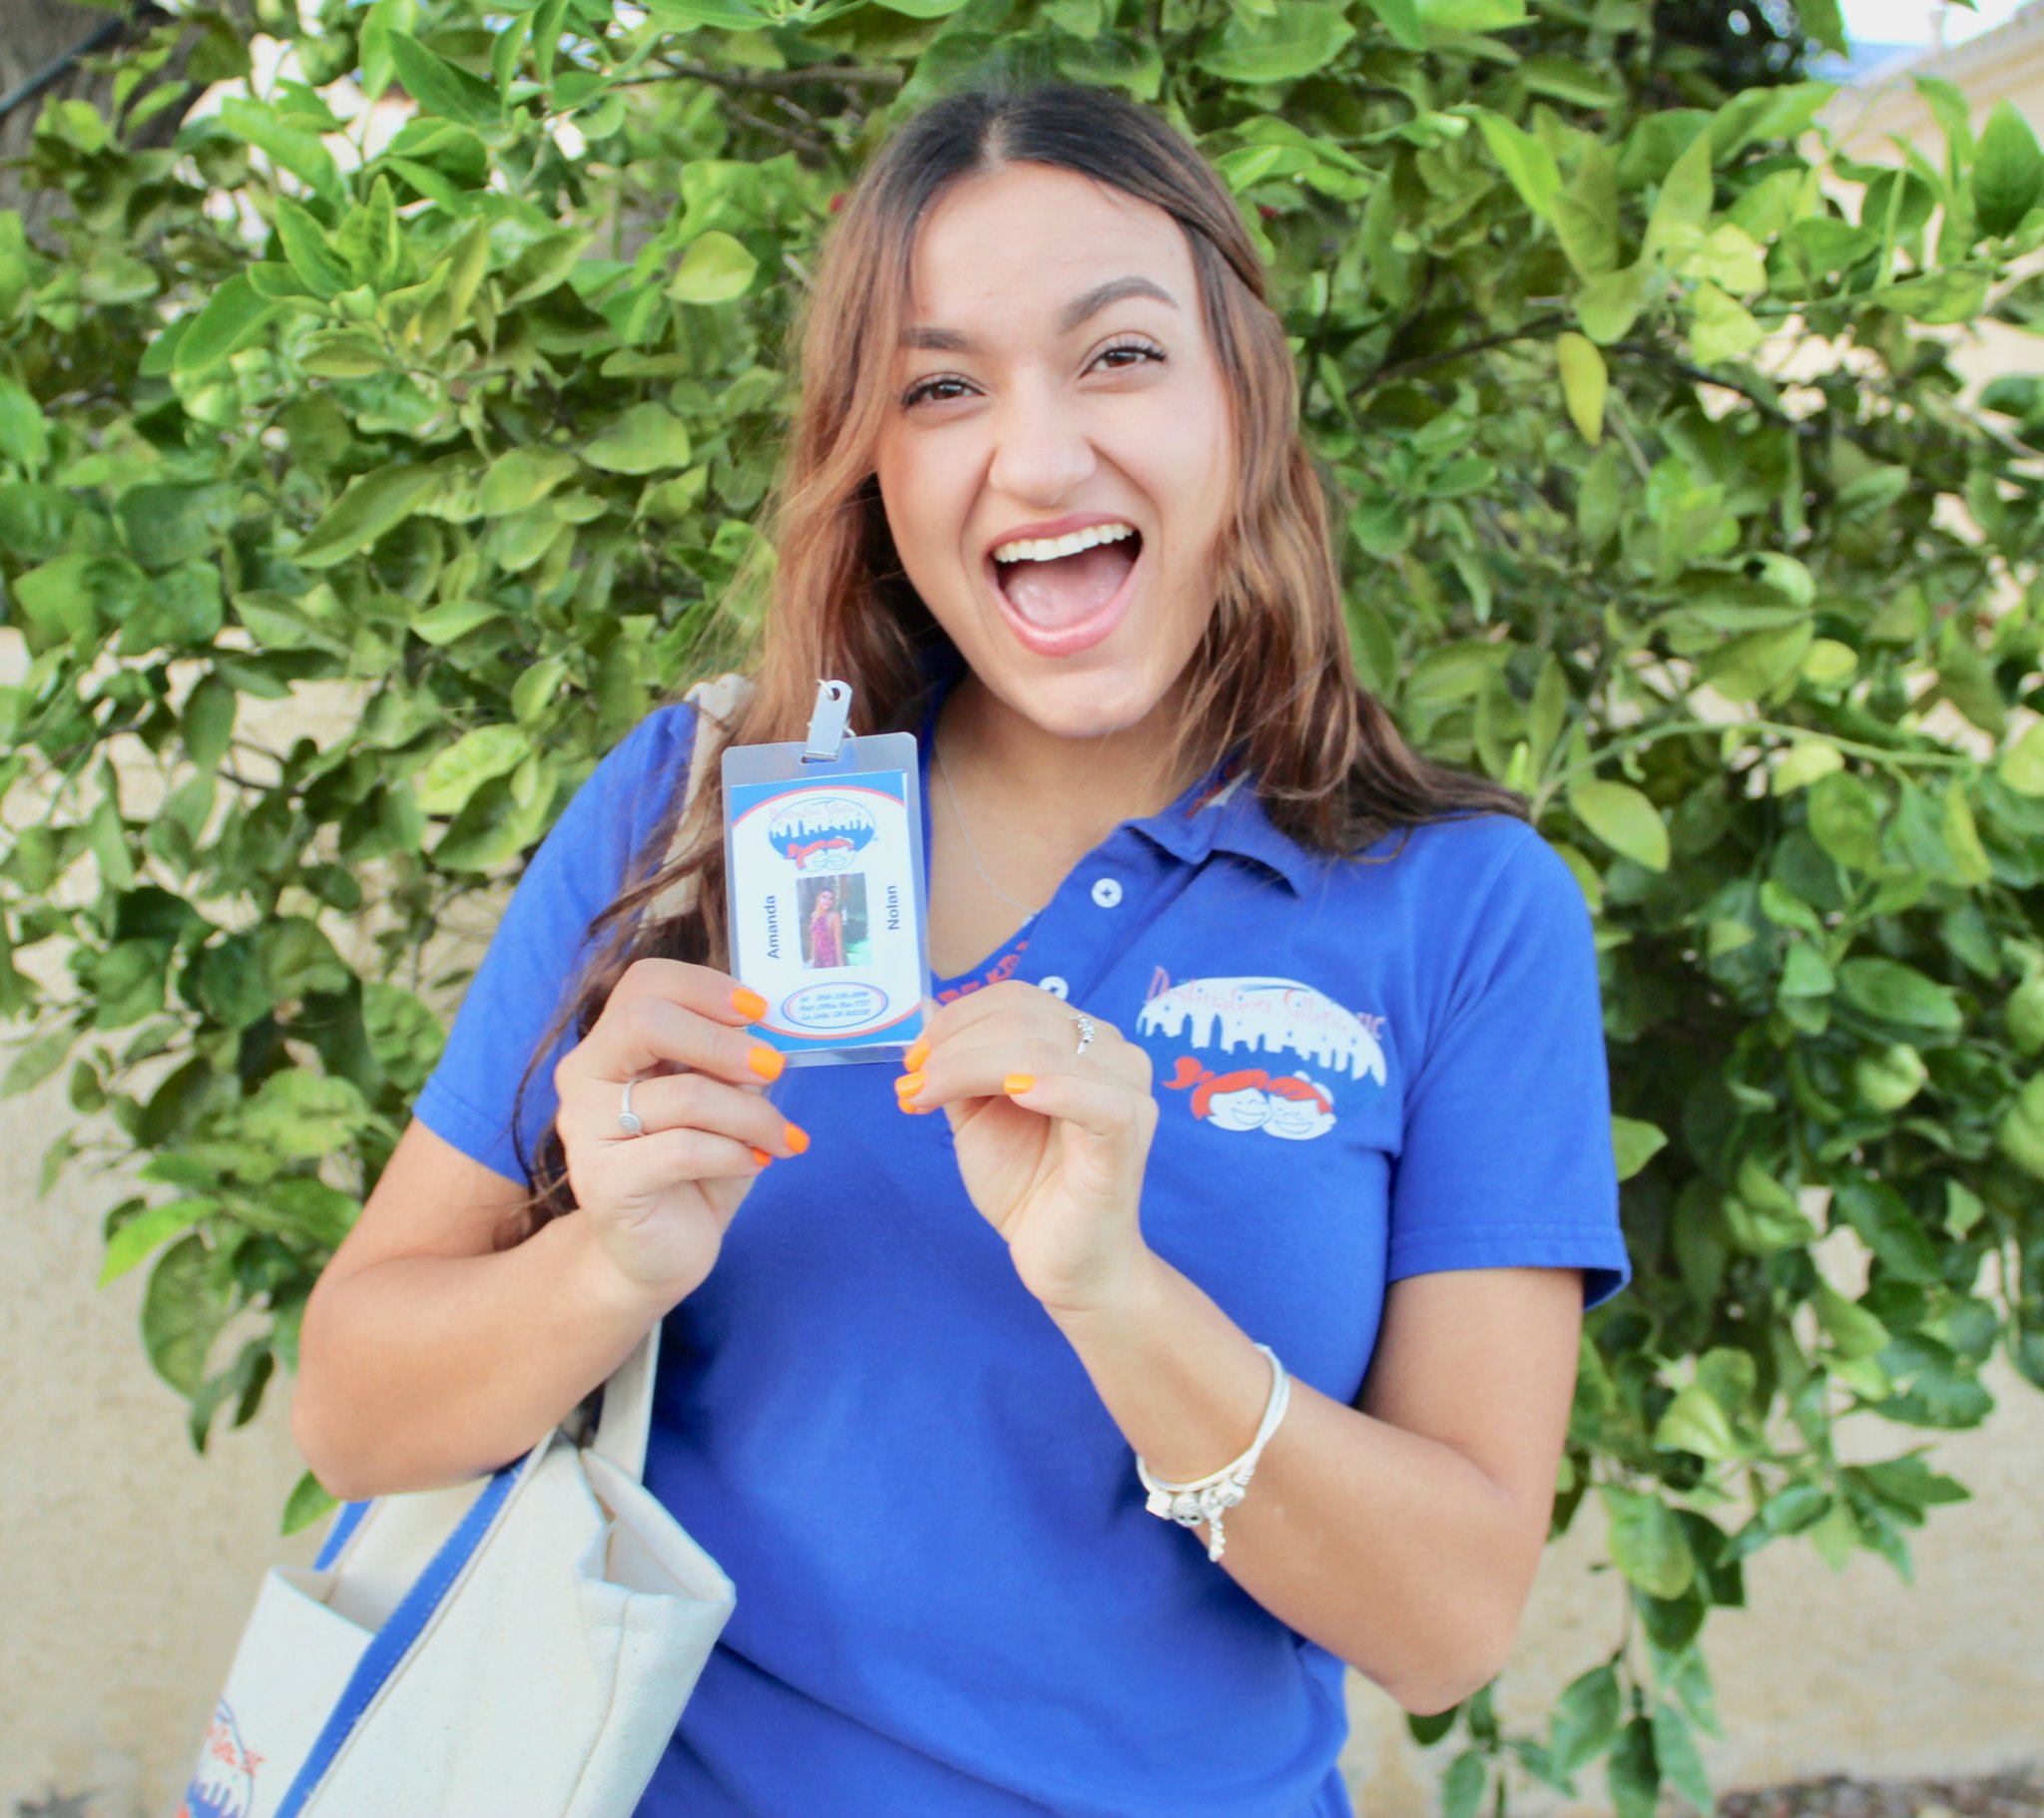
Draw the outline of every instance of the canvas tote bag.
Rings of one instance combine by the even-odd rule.
[[[605,1386],[596,1434],[585,1446],[566,1422],[517,1462],[468,1484],[347,1504],[337,1513],[313,1568],[274,1567],[265,1574],[178,1818],[630,1818],[736,1600],[729,1578],[642,1485],[660,1327],[657,1323]],[[729,676],[689,690],[700,714],[725,720],[746,695],[745,680]],[[713,748],[702,716],[687,791],[692,799]]]

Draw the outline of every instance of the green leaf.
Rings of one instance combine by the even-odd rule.
[[[338,199],[344,192],[338,169],[316,132],[283,122],[270,105],[238,96],[228,96],[221,104],[219,120],[229,133],[261,151],[276,168],[291,173],[318,195]]]
[[[1711,135],[1706,131],[1697,133],[1664,179],[1650,217],[1643,251],[1643,259],[1671,250],[1684,251],[1700,239],[1714,201]]]
[[[274,224],[288,264],[314,295],[328,300],[351,286],[351,274],[332,248],[323,228],[309,211],[289,197],[277,198]]]
[[[1839,993],[1845,1001],[1870,1016],[1890,1023],[1947,1034],[1956,1034],[1962,1025],[1961,1013],[1951,992],[1905,964],[1881,958],[1860,957],[1846,960],[1838,967]]]
[[[431,815],[456,813],[485,781],[509,773],[533,749],[530,736],[517,725],[495,724],[474,728],[435,755],[416,788],[420,808]]]
[[[1858,1302],[1847,1299],[1821,1281],[1816,1285],[1812,1298],[1819,1322],[1840,1356],[1847,1358],[1870,1357],[1882,1350],[1890,1340],[1888,1330],[1877,1317]]]
[[[1567,410],[1573,424],[1592,447],[1601,441],[1608,377],[1604,359],[1595,344],[1581,334],[1565,331],[1556,338],[1556,354]]]
[[[338,1506],[337,1500],[320,1485],[310,1471],[306,1471],[300,1477],[288,1496],[280,1522],[279,1535],[286,1537],[302,1531]]]
[[[1620,1734],[1607,1759],[1607,1783],[1617,1818],[1655,1818],[1659,1800],[1661,1773],[1655,1752],[1655,1738],[1650,1718],[1636,1715]]]
[[[1997,101],[1979,140],[1971,177],[1974,208],[1982,231],[2001,236],[2013,232],[2044,192],[2044,154],[2028,121],[2007,99]]]
[[[1882,1181],[1846,1180],[1835,1184],[1832,1195],[1833,1213],[1842,1216],[1888,1270],[1902,1280],[1926,1284],[1939,1280],[1938,1258],[1929,1238],[1897,1191]]]
[[[501,276],[505,291],[503,306],[508,309],[546,295],[561,285],[575,269],[591,236],[585,231],[563,231],[542,236],[520,252]]]
[[[1843,767],[1844,758],[1835,745],[1821,738],[1810,738],[1797,741],[1776,761],[1770,777],[1772,792],[1778,796],[1786,795]]]
[[[1694,1383],[1680,1390],[1655,1427],[1653,1443],[1657,1449],[1686,1451],[1708,1459],[1724,1460],[1738,1457],[1741,1452],[1724,1409],[1707,1389]]]
[[[1675,1598],[1688,1590],[1695,1576],[1695,1563],[1686,1537],[1674,1511],[1655,1496],[1607,1484],[1598,1486],[1609,1519],[1612,1559],[1626,1579],[1655,1596]]]
[[[1286,81],[1324,71],[1355,33],[1339,0],[1288,0],[1268,18],[1248,21],[1232,10],[1221,32],[1194,59],[1199,68],[1224,80],[1256,85]]]
[[[1658,1698],[1653,1705],[1651,1721],[1656,1762],[1664,1779],[1705,1814],[1714,1810],[1714,1801],[1706,1768],[1686,1719],[1674,1705]]]
[[[487,82],[432,52],[408,32],[393,30],[388,33],[388,49],[398,80],[425,113],[469,125],[497,124],[502,114],[502,100],[497,90]]]
[[[291,556],[301,568],[331,567],[366,548],[418,509],[439,484],[438,476],[431,467],[401,461],[381,467],[353,481]]]
[[[687,466],[692,455],[687,425],[663,404],[647,403],[632,406],[583,449],[583,459],[590,465],[609,472],[634,475]]]
[[[1609,346],[1625,337],[1646,301],[1652,272],[1651,262],[1643,257],[1630,265],[1608,273],[1583,286],[1574,297],[1576,313],[1586,335],[1601,345]]]
[[[1752,313],[1709,279],[1698,283],[1691,299],[1692,322],[1691,347],[1698,361],[1708,366],[1741,358],[1759,344],[1766,334]]]
[[[1571,785],[1567,797],[1570,808],[1587,829],[1612,850],[1654,871],[1666,871],[1671,860],[1668,830],[1658,810],[1642,792],[1628,784],[1594,779]]]
[[[1662,1130],[1651,1123],[1613,1115],[1611,1122],[1618,1180],[1623,1181],[1639,1173],[1667,1143],[1668,1137]]]
[[[282,305],[258,295],[246,273],[239,273],[224,281],[187,327],[173,355],[174,370],[185,376],[195,375],[208,370],[258,339]]]
[[[482,482],[477,501],[486,517],[497,517],[523,511],[543,500],[578,470],[574,457],[562,450],[544,447],[523,447],[511,449],[493,461]]]
[[[1881,806],[1863,780],[1849,773],[1835,773],[1820,777],[1809,790],[1807,811],[1809,830],[1819,846],[1841,865],[1866,873],[1879,869]]]
[[[1489,1771],[1485,1756],[1477,1748],[1463,1749],[1453,1758],[1443,1777],[1441,1795],[1441,1818],[1472,1818],[1481,1802],[1488,1783]]]
[[[1554,200],[1560,189],[1560,177],[1555,158],[1545,144],[1504,117],[1486,110],[1477,113],[1477,123],[1491,155],[1526,205],[1536,215],[1546,219],[1552,216]]]
[[[745,294],[758,270],[758,261],[740,240],[725,231],[712,229],[691,241],[666,292],[678,301],[700,304],[722,303]]]
[[[21,1047],[17,1052],[0,1084],[0,1099],[15,1097],[30,1091],[55,1074],[67,1059],[78,1038],[77,1030],[68,1025],[62,1025]]]
[[[201,1218],[219,1209],[219,1201],[209,1196],[183,1198],[149,1209],[120,1225],[109,1240],[98,1284],[101,1288],[133,1269],[167,1241],[190,1230]]]
[[[2001,754],[1996,767],[2000,780],[2017,793],[2032,797],[2044,796],[2044,719],[2031,722],[2016,741]]]
[[[286,1160],[314,1158],[338,1151],[367,1126],[371,1115],[359,1088],[344,1078],[295,1069],[271,1075],[244,1110],[241,1122],[249,1139]]]
[[[0,372],[0,456],[15,461],[32,474],[40,471],[48,457],[49,445],[41,407],[29,392],[10,377]]]
[[[1384,26],[1396,43],[1407,50],[1416,51],[1425,50],[1427,42],[1425,31],[1420,19],[1417,0],[1364,0],[1365,6]]]
[[[741,31],[757,30],[768,24],[767,17],[743,0],[645,0],[647,13],[657,22],[677,27],[710,26]]]
[[[1563,1691],[1553,1711],[1549,1752],[1552,1765],[1559,1774],[1569,1778],[1605,1751],[1616,1737],[1623,1708],[1617,1674],[1609,1662],[1581,1674]]]
[[[179,1241],[159,1259],[151,1273],[141,1315],[142,1338],[150,1362],[165,1382],[189,1397],[199,1394],[208,1356],[229,1315],[231,1309],[219,1283],[212,1255],[196,1232]]]

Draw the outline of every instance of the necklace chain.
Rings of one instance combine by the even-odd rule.
[[[1032,918],[1040,912],[1040,907],[1033,907],[1010,896],[994,883],[980,859],[958,801],[953,784],[933,735],[931,743],[932,761],[943,783],[971,863],[988,890],[1006,904],[1022,911]]]

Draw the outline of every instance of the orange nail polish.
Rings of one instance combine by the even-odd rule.
[[[1035,1077],[1026,1075],[1009,1075],[1003,1081],[1003,1090],[1011,1095],[1027,1092],[1037,1084]]]
[[[765,1044],[756,1044],[747,1056],[748,1066],[761,1078],[769,1082],[776,1080],[784,1069],[784,1059],[778,1051]]]
[[[925,1082],[926,1074],[919,1071],[898,1076],[893,1085],[897,1095],[909,1096],[919,1091]]]
[[[789,1147],[797,1154],[805,1152],[810,1145],[809,1134],[790,1123],[784,1126],[783,1136]]]
[[[927,1038],[919,1038],[903,1058],[902,1064],[904,1071],[913,1073],[921,1069],[929,1051],[929,1044]]]
[[[750,1022],[757,1021],[766,1015],[769,1007],[766,998],[740,984],[731,993],[731,1004]]]
[[[768,1152],[754,1146],[751,1150],[754,1159],[764,1167],[774,1158]]]

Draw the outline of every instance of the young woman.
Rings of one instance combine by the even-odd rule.
[[[731,1573],[740,1602],[642,1808],[649,1814],[1271,1817],[1342,1814],[1343,1663],[1417,1713],[1450,1707],[1503,1664],[1546,1534],[1584,1311],[1623,1282],[1590,919],[1571,875],[1500,790],[1418,760],[1351,677],[1322,499],[1296,432],[1294,371],[1235,205],[1206,164],[1157,117],[1108,93],[1049,88],[936,102],[876,154],[833,229],[807,307],[797,414],[769,528],[779,563],[750,697],[723,733],[744,742],[799,737],[820,676],[851,682],[864,728],[921,731],[937,1009],[903,1067],[796,1070],[746,1030],[766,1005],[727,971],[716,789],[706,789],[669,862],[696,709],[655,711],[581,789],[520,883],[403,1142],[307,1310],[294,1421],[319,1477],[346,1497],[454,1482],[521,1454],[665,1320],[648,1484]],[[1278,1384],[1273,1352],[1291,1389],[1220,1554],[1148,1508],[1142,1478],[1191,1483],[1245,1455]],[[620,1131],[625,1083],[646,1134]]]
[[[813,968],[842,967],[845,963],[842,935],[842,918],[836,908],[834,891],[826,888],[817,891],[808,924],[809,964]]]

